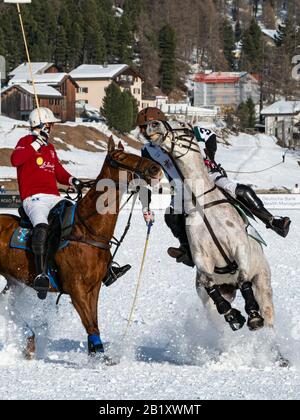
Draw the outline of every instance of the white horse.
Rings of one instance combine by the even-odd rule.
[[[168,152],[182,177],[186,190],[184,206],[187,213],[186,228],[192,256],[197,269],[196,284],[197,292],[205,305],[212,299],[219,313],[223,315],[234,331],[243,327],[245,319],[237,309],[231,307],[231,302],[235,299],[236,289],[240,290],[245,301],[245,310],[248,316],[247,326],[251,330],[258,330],[264,326],[273,327],[274,323],[274,309],[272,297],[271,274],[268,262],[263,252],[261,244],[247,234],[245,223],[237,211],[230,203],[210,178],[197,142],[188,126],[183,124],[174,130],[166,131],[162,125],[160,135],[151,139]],[[227,274],[219,274],[215,271],[227,271]]]

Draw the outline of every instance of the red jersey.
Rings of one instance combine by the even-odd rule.
[[[17,168],[18,181],[21,198],[23,200],[30,196],[42,193],[47,194],[60,195],[57,186],[57,182],[68,186],[71,176],[63,167],[59,161],[53,145],[49,144],[46,146],[42,146],[37,152],[30,144],[37,138],[33,135],[28,135],[20,139],[16,147],[11,156],[11,162],[13,166]]]

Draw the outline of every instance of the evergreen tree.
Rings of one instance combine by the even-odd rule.
[[[131,131],[133,122],[133,102],[131,93],[126,90],[124,90],[121,95],[121,111],[119,115],[118,122],[118,127],[116,127],[119,131],[123,133],[127,133]]]
[[[113,81],[105,90],[106,95],[103,100],[103,106],[101,112],[107,120],[108,124],[110,128],[116,128],[117,130],[119,117],[122,109],[122,93],[120,88],[118,84]]]
[[[223,49],[224,55],[230,67],[233,68],[233,51],[235,47],[234,37],[234,33],[232,27],[230,23],[226,18],[223,22],[222,29]]]
[[[5,47],[4,36],[2,28],[0,26],[0,55],[3,56],[5,55]]]
[[[255,105],[251,97],[249,97],[246,102],[246,104],[248,111],[248,127],[250,128],[254,128],[255,126],[256,120],[256,116]]]
[[[242,39],[243,46],[242,50],[243,56],[243,65],[244,69],[253,72],[260,72],[262,63],[263,50],[262,45],[262,36],[261,29],[253,18],[249,27],[245,32]]]
[[[237,110],[237,115],[239,119],[239,121],[240,129],[243,130],[255,127],[256,119],[255,105],[251,97],[249,97],[246,102],[241,103],[239,106]]]
[[[235,26],[235,41],[238,42],[240,41],[242,34],[242,30],[241,25],[239,20],[237,20]]]
[[[55,58],[55,63],[59,69],[61,71],[65,69],[67,62],[67,57],[68,45],[67,41],[66,32],[63,26],[61,26],[58,30],[56,43]]]
[[[249,128],[248,125],[249,120],[248,107],[246,103],[244,102],[239,105],[237,110],[237,114],[239,121],[239,126],[241,130],[245,130],[245,129]]]
[[[130,64],[132,57],[132,51],[133,37],[132,35],[130,22],[126,15],[125,15],[121,18],[121,22],[117,33],[118,47],[117,52],[119,60],[119,62],[123,63]]]
[[[276,43],[278,47],[283,47],[284,51],[288,54],[290,58],[295,54],[300,43],[300,32],[299,27],[293,19],[287,19],[283,25],[279,25],[277,32],[276,39]]]
[[[173,27],[169,25],[165,25],[159,32],[159,46],[161,62],[160,69],[160,86],[164,94],[170,94],[174,87],[175,87],[176,77],[175,54],[176,50],[176,36],[175,31]]]

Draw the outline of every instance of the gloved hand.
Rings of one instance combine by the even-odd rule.
[[[35,139],[31,144],[33,148],[37,151],[43,146],[47,146],[48,144],[47,139],[45,139],[42,135],[38,135]]]
[[[146,223],[148,226],[151,222],[153,224],[155,220],[155,216],[153,211],[147,208],[146,208],[144,209],[143,210],[143,216]]]
[[[82,190],[84,186],[83,184],[80,180],[75,177],[73,177],[71,181],[71,183],[76,189],[77,190]]]

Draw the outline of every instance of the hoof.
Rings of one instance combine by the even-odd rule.
[[[260,329],[264,327],[264,320],[261,316],[257,311],[254,311],[250,313],[248,320],[247,325],[250,331],[255,331]]]
[[[242,314],[241,313],[241,312],[236,309],[232,308],[224,317],[225,317],[226,322],[228,322],[230,326],[233,331],[236,331],[242,328],[244,325],[246,321],[246,320]]]

